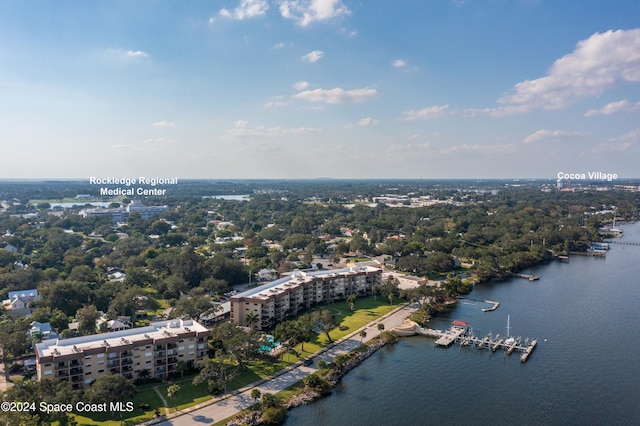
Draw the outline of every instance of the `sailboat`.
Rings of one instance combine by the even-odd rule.
[[[514,338],[510,336],[510,317],[508,314],[507,328],[506,326],[507,332],[507,338],[504,343],[505,343],[506,346],[509,346],[516,342]]]

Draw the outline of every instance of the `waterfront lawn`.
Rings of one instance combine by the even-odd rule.
[[[81,425],[99,425],[103,426],[134,425],[154,419],[155,408],[160,408],[160,413],[164,414],[165,410],[162,401],[158,395],[152,388],[159,385],[156,383],[151,383],[136,387],[137,393],[133,398],[134,406],[134,411],[130,413],[122,412],[122,422],[118,413],[114,413],[112,418],[111,413],[92,413],[91,417],[78,415],[74,416],[76,422]],[[140,409],[140,404],[148,404],[150,408],[145,410]]]
[[[282,360],[275,360],[266,359],[262,360],[253,360],[247,365],[247,369],[244,371],[238,371],[235,376],[228,385],[228,389],[239,389],[282,370],[291,364],[291,362],[286,362]]]
[[[206,381],[195,385],[192,382],[195,375],[184,376],[184,380],[176,379],[170,384],[166,384],[159,387],[158,389],[166,400],[169,406],[169,412],[174,412],[176,405],[178,409],[183,409],[206,401],[211,399],[211,395],[207,392],[207,385]],[[180,386],[180,389],[174,399],[168,398],[167,389],[172,384],[176,384]]]
[[[390,305],[387,298],[383,296],[378,296],[375,301],[372,297],[363,297],[356,300],[354,312],[346,301],[342,301],[326,305],[317,306],[313,310],[319,310],[328,309],[338,322],[338,326],[328,333],[334,341],[335,341],[352,333],[361,327],[393,310],[405,302],[398,298],[394,298],[395,303]],[[330,343],[324,333],[319,333],[309,342],[304,343],[304,352],[302,349],[302,344],[298,344],[294,349],[300,356],[300,358],[290,353],[283,355],[284,359],[289,362],[294,362],[311,354],[316,352]],[[344,330],[340,330],[340,327],[348,327]]]

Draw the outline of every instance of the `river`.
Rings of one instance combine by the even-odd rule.
[[[540,280],[532,282],[518,278],[476,286],[469,297],[499,301],[500,305],[496,311],[484,313],[480,309],[487,304],[464,299],[447,314],[432,321],[431,327],[445,329],[453,318],[468,321],[475,332],[483,335],[491,332],[506,335],[507,315],[510,315],[511,335],[535,338],[540,342],[526,364],[521,364],[518,355],[455,346],[445,349],[435,347],[432,339],[418,336],[401,339],[398,344],[385,347],[347,375],[331,396],[290,411],[286,426],[367,425],[429,425],[446,424],[483,425],[635,425],[640,424],[640,341],[638,301],[640,297],[640,247],[612,244],[606,258],[572,256],[569,263],[552,262],[523,272],[540,276]],[[618,241],[640,241],[640,223],[624,226],[625,236]]]

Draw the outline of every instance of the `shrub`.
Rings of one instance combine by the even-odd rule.
[[[263,410],[261,417],[261,421],[265,424],[270,425],[279,425],[285,422],[287,411],[282,407],[270,407]]]

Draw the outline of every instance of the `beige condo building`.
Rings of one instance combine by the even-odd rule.
[[[36,368],[38,380],[49,378],[70,381],[75,389],[82,389],[93,382],[102,374],[117,373],[131,379],[137,378],[141,370],[149,370],[149,377],[163,379],[176,371],[176,365],[179,361],[194,362],[207,356],[207,337],[211,331],[196,321],[176,319],[151,323],[149,326],[108,333],[65,339],[56,339],[46,340],[36,345]]]
[[[347,268],[333,270],[309,272],[295,271],[290,275],[272,282],[235,295],[230,298],[231,304],[231,320],[236,324],[242,326],[250,326],[258,330],[266,329],[288,318],[296,315],[302,310],[310,307],[318,303],[346,299],[350,294],[363,295],[370,295],[374,286],[379,287],[382,283],[382,271],[378,263],[367,263],[355,264]],[[252,324],[247,323],[248,316],[254,319]]]

